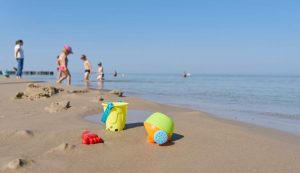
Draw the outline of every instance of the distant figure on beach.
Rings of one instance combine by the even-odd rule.
[[[72,49],[69,45],[65,45],[63,50],[61,54],[59,56],[58,61],[59,67],[59,71],[62,73],[60,78],[57,81],[57,83],[61,83],[64,79],[67,79],[68,80],[68,84],[71,85],[71,76],[70,72],[68,68],[68,57],[66,57],[70,54],[73,54]]]
[[[88,81],[89,79],[89,77],[91,73],[92,69],[91,65],[86,56],[87,55],[82,54],[84,55],[81,55],[81,60],[83,61],[84,69],[84,80]]]
[[[98,65],[98,69],[97,74],[98,72],[97,80],[103,81],[104,79],[104,72],[101,61]]]
[[[115,69],[113,76],[116,77],[117,77],[118,74],[116,70]]]
[[[18,64],[16,75],[16,78],[19,79],[22,77],[24,62],[24,52],[22,48],[23,44],[23,41],[21,40],[17,40],[16,43],[14,50],[14,57],[15,57]]]

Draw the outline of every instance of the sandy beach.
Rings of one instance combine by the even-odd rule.
[[[0,86],[1,94],[0,105],[1,109],[0,116],[0,172],[6,173],[11,172],[49,173],[56,172],[70,172],[74,173],[95,172],[195,172],[215,173],[217,172],[228,173],[300,173],[300,137],[275,130],[237,122],[215,118],[205,113],[192,110],[164,105],[133,97],[121,97],[125,102],[129,103],[129,110],[136,110],[152,112],[162,112],[172,117],[175,123],[175,129],[172,142],[168,145],[164,146],[148,143],[146,139],[147,135],[142,123],[127,124],[127,128],[120,132],[113,132],[105,131],[104,126],[84,120],[86,115],[102,114],[103,110],[99,99],[100,95],[104,98],[103,102],[121,100],[117,96],[106,91],[88,90],[60,85],[35,82],[31,87],[48,88],[52,86],[59,90],[47,96],[28,91],[29,81],[0,78]],[[105,142],[93,145],[81,145],[81,133],[86,129],[97,133]],[[50,105],[57,102],[69,103],[69,107],[65,109],[55,109]],[[22,96],[18,99],[15,98],[16,93],[27,91],[28,96]]]

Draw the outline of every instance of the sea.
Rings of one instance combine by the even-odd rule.
[[[127,74],[118,74],[117,78],[110,74],[106,74],[104,83],[99,83],[96,79],[96,74],[92,74],[88,87],[98,89],[116,89],[124,91],[126,96],[134,96],[150,100],[159,103],[193,109],[209,113],[213,116],[231,120],[243,122],[280,130],[300,136],[300,76],[278,75],[227,75],[205,74],[192,74],[186,78],[179,74],[139,74],[129,73]],[[83,73],[74,73],[72,76],[72,85],[79,86],[87,87],[83,80]],[[55,83],[56,76],[24,76],[25,79],[44,81]]]

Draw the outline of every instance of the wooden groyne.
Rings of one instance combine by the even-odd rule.
[[[23,71],[23,75],[52,75],[50,76],[54,75],[54,72],[53,71]],[[0,70],[0,75],[4,75],[5,73],[5,72],[10,75],[15,75],[16,73],[16,71],[10,71],[12,70],[6,71],[4,71]]]

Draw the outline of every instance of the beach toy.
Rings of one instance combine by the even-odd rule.
[[[87,130],[86,130],[82,133],[81,137],[82,135],[82,144],[87,144],[85,145],[93,144],[102,143],[104,142],[103,139],[96,134],[91,132]]]
[[[101,121],[106,124],[106,130],[112,131],[116,131],[115,132],[123,130],[125,126],[126,120],[127,109],[128,103],[122,102],[110,102],[108,103],[102,103],[103,109],[105,110],[102,116]]]
[[[144,125],[146,131],[148,135],[147,140],[152,143],[156,143],[160,145],[164,144],[168,141],[171,141],[171,139],[174,129],[174,123],[172,119],[163,113],[157,112],[153,114],[145,120]]]
[[[101,121],[104,123],[106,123],[108,117],[110,113],[112,108],[114,107],[113,103],[109,102],[106,107],[106,108],[103,109],[105,110],[102,116]]]
[[[155,132],[154,135],[154,141],[158,144],[160,145],[166,143],[168,140],[168,136],[166,132],[162,130],[159,130]]]

